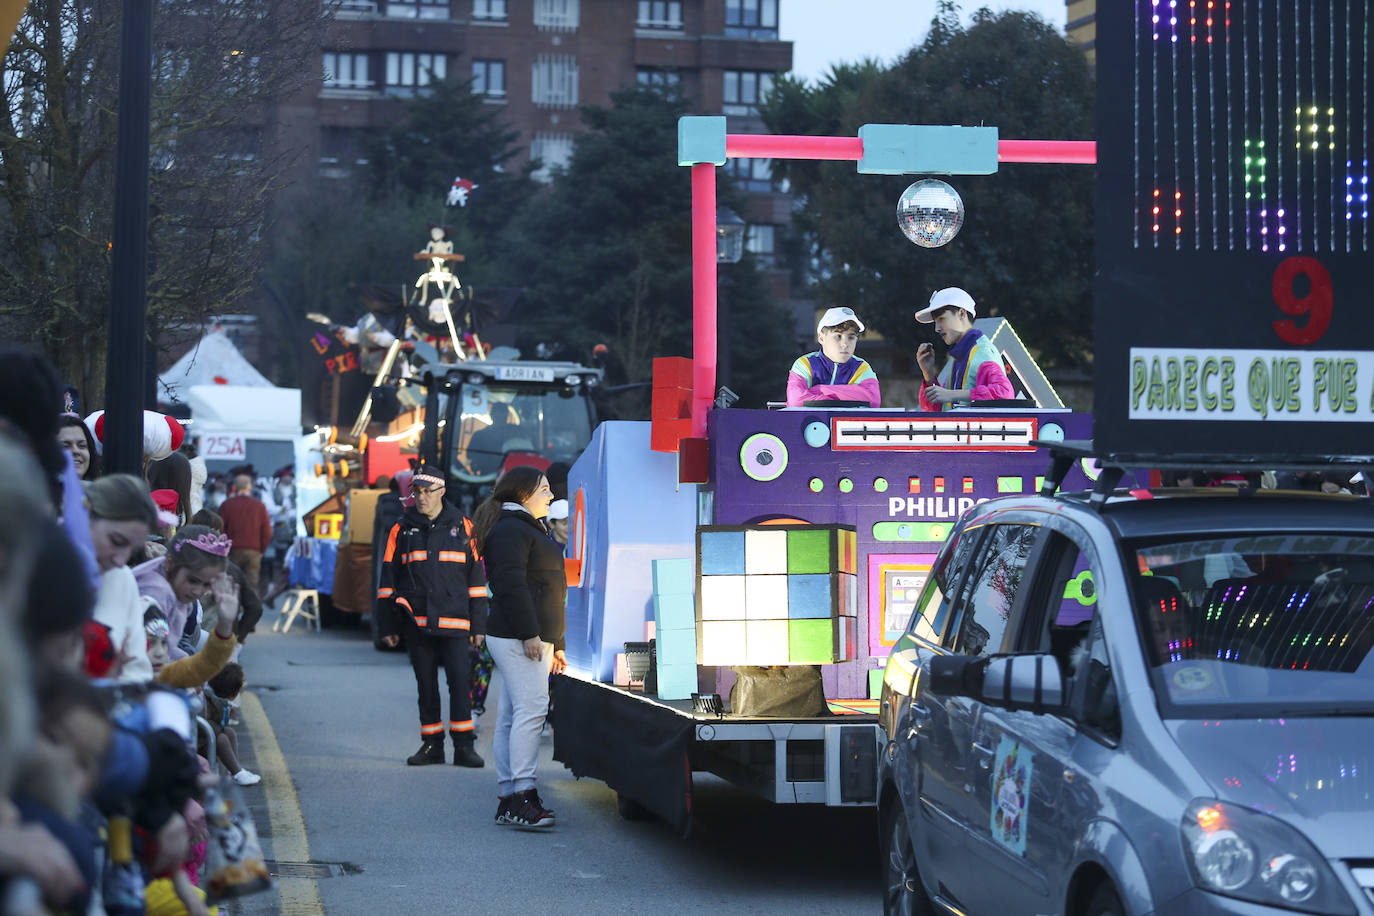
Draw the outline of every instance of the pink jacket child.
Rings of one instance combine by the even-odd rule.
[[[977,401],[1015,398],[1014,389],[1003,368],[1000,351],[973,324],[977,306],[971,295],[961,288],[951,287],[934,292],[928,305],[915,313],[916,321],[925,324],[933,324],[935,332],[949,349],[946,364],[936,371],[933,345],[923,342],[918,349],[917,360],[924,377],[918,397],[921,409],[928,411],[948,410],[952,407]]]
[[[169,659],[174,661],[187,656],[178,646],[188,619],[197,612],[199,599],[212,588],[215,580],[224,573],[231,544],[228,538],[203,526],[186,524],[171,539],[167,556],[146,562],[134,568],[134,575],[141,595],[151,598],[166,617],[171,634],[168,639]]]
[[[878,380],[871,366],[864,360],[855,356],[858,337],[866,328],[851,308],[835,307],[827,310],[818,322],[817,337],[821,349],[798,358],[791,367],[788,378],[786,404],[791,407],[801,406],[807,402],[829,400],[862,401],[873,407],[881,406],[881,397]]]

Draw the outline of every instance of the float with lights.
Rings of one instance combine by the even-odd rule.
[[[877,698],[888,649],[904,631],[934,558],[960,512],[979,501],[1038,487],[1049,460],[1035,442],[1089,436],[1091,416],[1068,411],[1005,319],[984,317],[974,324],[1000,348],[1018,399],[937,413],[818,404],[775,410],[731,408],[728,389],[716,392],[716,297],[718,241],[730,231],[716,220],[715,169],[732,156],[855,161],[861,175],[991,175],[1002,162],[1093,163],[1093,142],[1000,140],[996,128],[865,124],[856,138],[727,134],[725,117],[685,117],[679,121],[679,162],[692,170],[694,357],[655,360],[652,422],[603,422],[569,476],[573,513],[569,551],[568,674],[555,682],[555,756],[579,776],[599,777],[616,790],[626,815],[652,813],[685,832],[691,824],[692,773],[709,771],[775,802],[859,806],[876,803]],[[896,209],[901,230],[923,249],[952,240],[965,218],[957,192],[942,180],[924,176],[904,192]],[[1091,465],[1073,472],[1085,486]]]

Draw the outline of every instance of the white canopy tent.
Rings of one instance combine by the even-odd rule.
[[[206,386],[268,388],[275,387],[241,353],[223,330],[217,328],[208,333],[170,368],[159,376],[159,400],[188,403],[188,391],[195,386]]]

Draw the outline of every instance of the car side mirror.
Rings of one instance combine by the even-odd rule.
[[[1038,714],[1062,712],[1066,706],[1064,682],[1057,659],[1049,654],[986,657],[944,656],[931,659],[930,690],[936,694],[980,700],[990,705],[1011,710],[1028,710]]]

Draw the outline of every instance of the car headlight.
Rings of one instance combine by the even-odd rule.
[[[1189,866],[1197,885],[1205,890],[1245,900],[1307,912],[1327,914],[1355,914],[1354,906],[1319,852],[1298,831],[1282,820],[1228,803],[1203,799],[1192,802],[1183,816],[1182,831]]]

